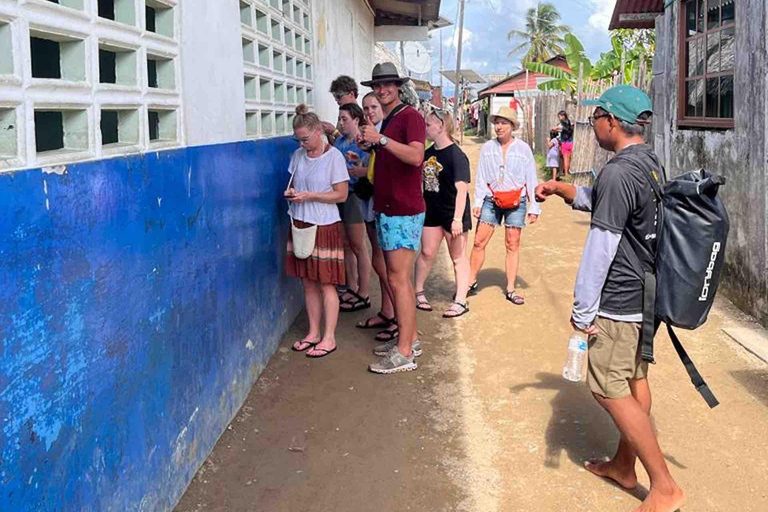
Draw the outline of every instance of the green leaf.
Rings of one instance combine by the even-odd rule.
[[[566,44],[565,54],[568,64],[575,76],[578,76],[579,68],[582,67],[583,71],[583,76],[588,77],[591,73],[592,65],[584,50],[583,46],[579,39],[574,35],[570,33],[564,36],[564,40]]]
[[[576,76],[566,70],[552,65],[540,62],[527,62],[523,67],[535,73],[539,73],[561,80],[575,80]]]

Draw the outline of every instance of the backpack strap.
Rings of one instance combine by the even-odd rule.
[[[681,343],[671,326],[667,324],[667,331],[677,352],[679,357],[683,363],[692,383],[696,389],[702,396],[711,409],[719,405],[719,402],[708,386],[690,358]]]

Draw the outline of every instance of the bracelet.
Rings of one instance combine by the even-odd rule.
[[[454,216],[453,221],[456,222],[462,222],[462,219],[458,218],[455,218]]]

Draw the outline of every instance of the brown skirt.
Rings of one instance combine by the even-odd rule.
[[[308,259],[297,259],[293,252],[292,236],[289,234],[285,264],[287,275],[307,279],[325,284],[344,285],[346,281],[345,274],[344,247],[341,221],[333,224],[324,226],[318,226],[314,250]],[[296,227],[306,227],[310,225],[296,220]]]

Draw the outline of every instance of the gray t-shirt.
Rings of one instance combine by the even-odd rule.
[[[661,183],[663,179],[662,166],[650,147],[643,144],[628,147],[621,151],[603,168],[596,181],[592,193],[592,227],[596,227],[621,236],[621,240],[615,257],[611,265],[601,293],[600,311],[618,315],[641,313],[643,305],[643,276],[632,253],[637,255],[643,271],[651,271],[655,265],[657,226],[657,208],[652,187],[645,173],[644,168]]]

